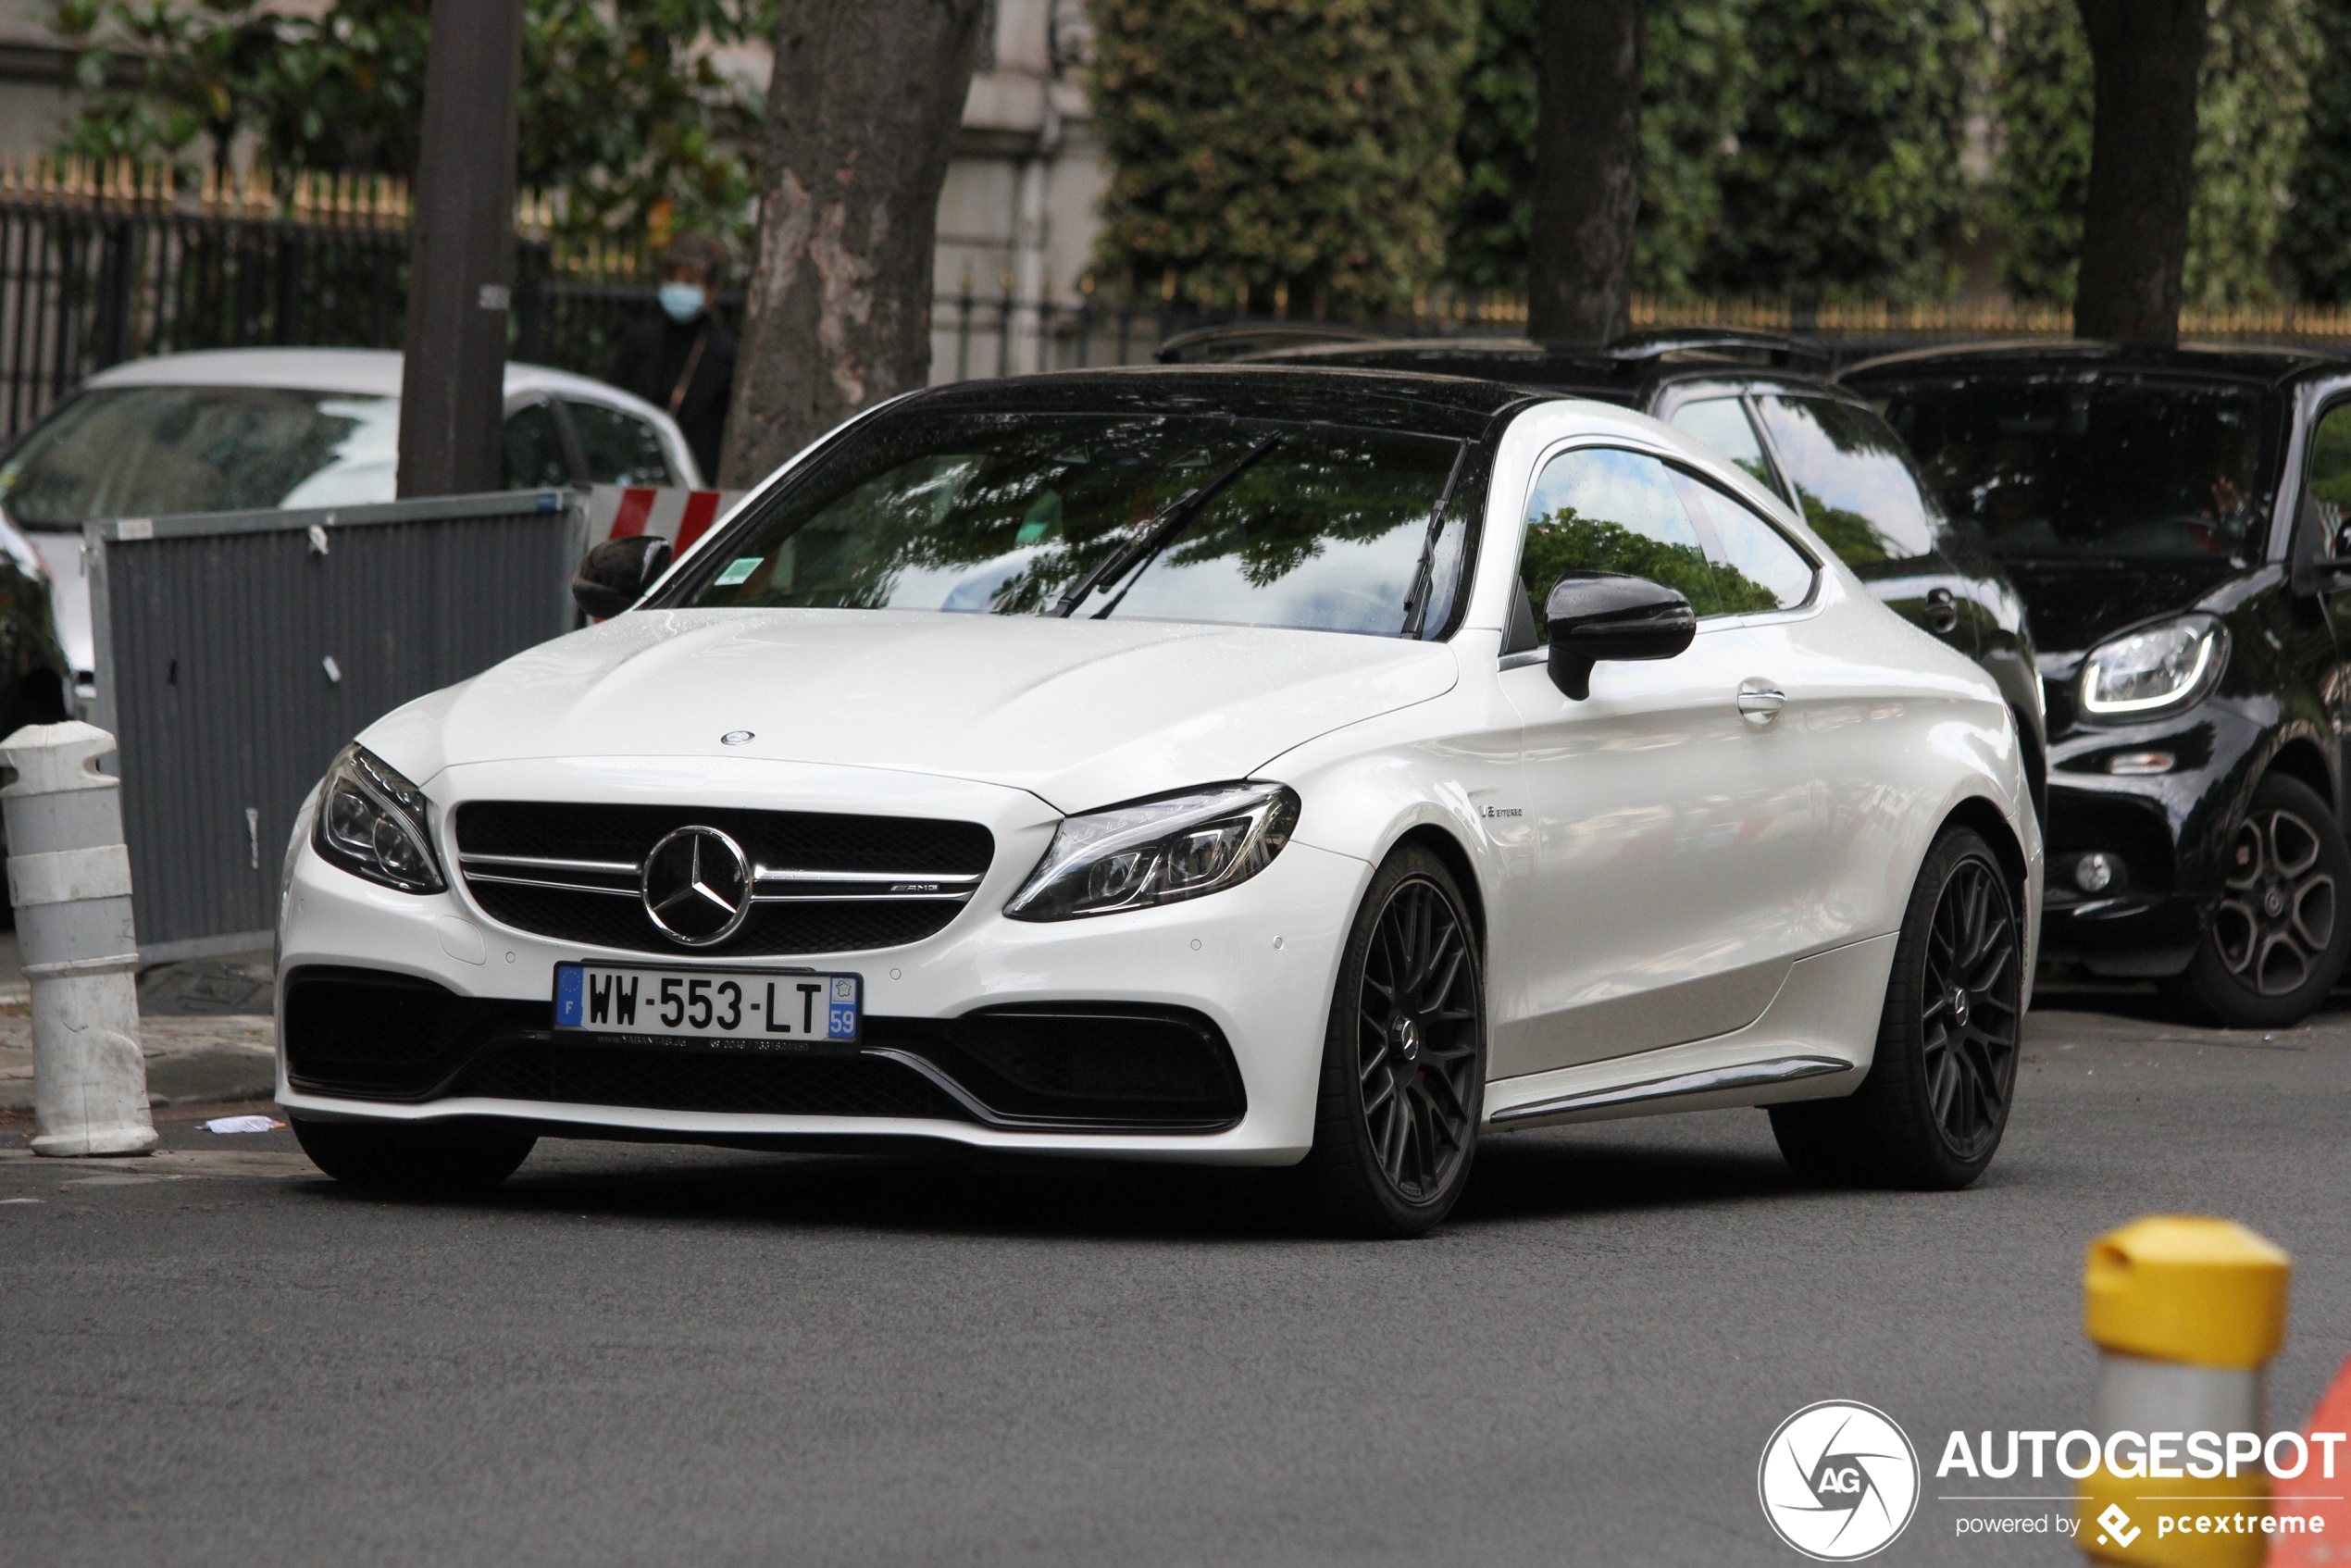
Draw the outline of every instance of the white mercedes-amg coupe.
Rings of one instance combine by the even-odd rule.
[[[1786,1157],[1813,1178],[1951,1188],[1984,1171],[2007,1125],[2040,906],[2042,851],[2011,713],[1981,669],[1886,611],[1776,497],[1732,463],[1637,414],[1472,380],[1353,370],[1172,368],[1046,375],[914,393],[860,417],[800,455],[682,560],[647,538],[598,545],[574,584],[594,624],[386,716],[332,763],[289,848],[280,925],[280,1100],[316,1163],[344,1181],[448,1192],[502,1180],[543,1134],[797,1148],[918,1138],[1001,1150],[1298,1167],[1333,1224],[1373,1234],[1424,1231],[1457,1201],[1480,1139],[1508,1130],[1674,1110],[1765,1106]]]

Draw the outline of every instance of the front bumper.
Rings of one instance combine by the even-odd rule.
[[[2216,699],[2157,723],[2094,728],[2078,725],[2051,742],[2043,960],[2079,964],[2095,974],[2118,978],[2171,977],[2187,968],[2220,893],[2230,828],[2271,748],[2275,724]],[[2124,869],[2121,882],[2095,891],[2083,891],[2072,878],[2077,861],[2093,851],[2117,857]],[[2166,772],[2134,777],[2109,772],[2115,758],[2163,753],[2175,760]]]
[[[1261,875],[1224,893],[1132,914],[1044,925],[1005,920],[999,911],[1044,852],[1057,817],[1026,791],[917,776],[758,763],[695,764],[665,780],[641,759],[456,766],[431,781],[444,866],[455,865],[445,825],[453,807],[470,800],[678,800],[710,807],[860,812],[982,821],[998,849],[977,894],[944,929],[916,944],[852,952],[729,960],[722,951],[657,955],[552,940],[493,922],[459,883],[442,894],[409,895],[365,882],[324,863],[304,840],[292,855],[280,942],[280,1102],[299,1115],[382,1120],[498,1117],[591,1135],[736,1141],[927,1138],[984,1147],[1243,1164],[1294,1162],[1310,1146],[1327,1012],[1341,945],[1371,868],[1362,861],[1293,841]],[[865,977],[866,1031],[855,1056],[780,1059],[557,1040],[550,1032],[554,964],[586,957],[679,967],[852,971]],[[349,986],[383,984],[382,1006],[355,1005]],[[369,1015],[405,1020],[367,1032]]]

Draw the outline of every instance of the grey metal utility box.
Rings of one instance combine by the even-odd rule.
[[[298,807],[337,751],[376,717],[410,699],[465,678],[575,624],[567,581],[589,540],[586,506],[575,492],[550,490],[312,510],[230,513],[87,524],[97,681],[93,722],[116,733],[141,956],[153,963],[268,946],[273,938],[280,862]]]

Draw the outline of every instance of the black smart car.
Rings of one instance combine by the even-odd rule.
[[[1293,346],[1245,355],[1250,363],[1337,366],[1462,376],[1612,402],[1648,414],[1730,457],[1789,503],[1882,602],[1980,664],[1996,680],[2015,712],[2037,803],[2045,793],[2046,752],[2034,652],[2025,626],[2024,605],[1997,560],[1971,530],[1951,529],[1900,443],[1867,403],[1817,373],[1827,362],[1797,342],[1763,333],[1702,329],[1636,333],[1598,350],[1561,350],[1515,339],[1405,340]]]
[[[2078,963],[2098,976],[2154,977],[2228,1026],[2278,1026],[2305,1016],[2336,982],[2351,942],[2351,922],[2338,907],[2351,877],[2345,831],[2344,733],[2351,721],[2351,361],[2301,352],[2222,347],[2144,352],[2073,343],[1947,350],[1894,356],[1853,367],[1845,381],[1882,408],[1962,529],[1985,540],[2023,591],[2046,681],[2051,762],[2044,957]]]

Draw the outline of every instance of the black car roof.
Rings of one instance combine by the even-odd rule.
[[[1668,381],[1692,380],[1759,380],[1833,392],[1835,385],[1824,379],[1703,346],[1671,347],[1653,355],[1612,354],[1601,349],[1565,349],[1513,338],[1404,341],[1289,348],[1250,356],[1247,364],[1359,367],[1479,379],[1524,388],[1638,406]]]
[[[1490,380],[1351,368],[1224,365],[1220,366],[1151,366],[1055,372],[995,380],[965,380],[920,392],[897,406],[929,413],[1059,412],[1105,414],[1189,414],[1327,422],[1468,439],[1482,434],[1496,415],[1533,400],[1525,388]]]
[[[2191,343],[2170,349],[2136,348],[2095,342],[2010,342],[1920,349],[1864,361],[1841,372],[1840,380],[1856,382],[1928,372],[2012,372],[2020,374],[2085,369],[2230,378],[2275,387],[2308,372],[2351,368],[2351,360],[2341,355],[2296,347],[2224,343]]]

